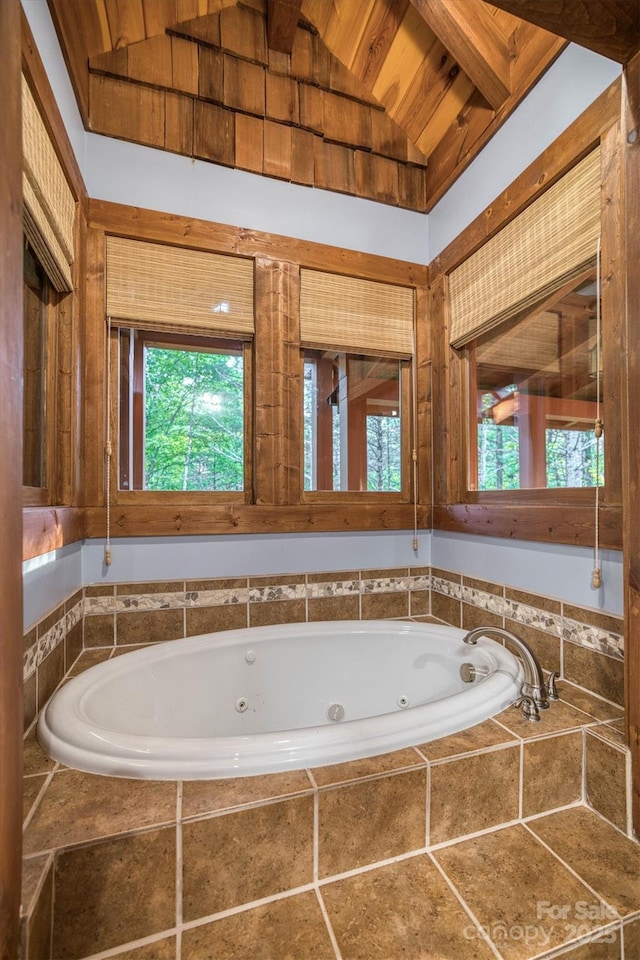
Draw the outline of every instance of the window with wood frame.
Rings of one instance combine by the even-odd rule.
[[[600,151],[597,147],[450,275],[451,345],[463,348],[466,359],[468,407],[467,485],[470,491],[589,487],[603,484],[602,397],[603,380],[600,359],[600,292],[596,281],[600,236]]]
[[[604,483],[603,438],[596,436],[595,423],[600,418],[599,399],[602,392],[602,372],[597,341],[597,288],[594,268],[590,270],[544,308],[472,342],[467,349],[469,376],[469,487],[479,491],[530,488],[590,487]]]
[[[237,340],[188,336],[125,328],[119,331],[119,486],[120,490],[240,492],[246,488],[245,465],[246,432],[244,357],[246,345]]]
[[[306,350],[304,357],[304,490],[309,491],[375,491],[381,493],[402,493],[406,465],[403,461],[403,407],[408,414],[407,399],[402,397],[403,360],[314,350]]]
[[[107,321],[110,328],[117,328],[117,378],[109,376],[117,392],[117,487],[121,493],[202,492],[243,499],[251,487],[249,468],[251,342],[254,328],[253,303],[253,262],[248,259],[111,236],[106,239]]]
[[[76,206],[74,197],[25,76],[22,80],[23,212],[24,238],[23,277],[24,360],[23,365],[23,499],[26,507],[59,503],[70,479],[65,473],[61,448],[69,442],[62,443],[61,408],[64,393],[69,408],[69,378],[62,377],[70,362],[69,310],[62,319],[66,298],[73,290],[72,267],[74,259]]]
[[[303,367],[304,491],[306,498],[339,493],[388,496],[398,499],[409,499],[412,425],[411,381],[414,335],[414,292],[409,288],[304,269],[301,273],[300,329]]]

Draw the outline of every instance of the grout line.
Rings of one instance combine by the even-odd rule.
[[[530,835],[552,854],[555,859],[581,883],[584,887],[590,891],[599,903],[603,904],[612,911],[614,915],[608,918],[609,921],[622,920],[621,913],[607,901],[604,896],[599,893],[547,843],[535,833],[528,823],[523,823],[524,828],[528,831]]]
[[[619,930],[620,934],[620,945],[622,945],[622,925],[621,921],[616,921],[603,927],[595,928],[589,935],[581,934],[546,952],[533,955],[529,960],[556,960],[556,958],[569,957],[573,956],[576,948],[593,943],[604,942],[600,939],[604,935]],[[618,960],[623,960],[623,956],[621,953]]]
[[[336,960],[342,960],[342,956],[339,945],[332,926],[320,889],[317,885],[314,892],[320,908],[335,955]]]
[[[41,803],[43,798],[51,783],[55,774],[59,770],[59,765],[57,762],[52,770],[48,771],[44,782],[36,797],[31,809],[23,822],[22,829],[24,834],[28,828],[35,814]],[[24,791],[24,776],[21,781],[21,791]],[[51,848],[52,851],[57,848]],[[42,851],[47,853],[50,851]],[[34,855],[30,853],[29,856]]]
[[[425,801],[426,805],[425,814],[425,847],[428,848],[430,843],[431,823],[431,768],[429,763],[426,768],[426,796]]]
[[[316,889],[314,883],[310,882],[301,886],[289,889],[285,891],[241,904],[236,906],[189,921],[183,921],[180,928],[181,932],[197,928],[219,920],[238,915],[260,907],[269,905],[303,893],[312,892]],[[93,958],[87,958],[87,960],[93,960]]]
[[[371,872],[379,868],[406,861],[425,854],[429,853],[428,849],[425,847],[405,852],[383,860],[377,861],[337,874],[333,874],[328,877],[318,879],[317,884],[320,889],[329,884],[354,877]]]
[[[518,816],[521,821],[524,814],[524,766],[525,762],[524,747],[524,740],[520,741],[519,762],[519,772],[518,795]]]
[[[481,830],[436,843],[430,846],[428,852],[432,853],[455,845],[459,843],[494,833],[500,832],[511,827],[516,826],[522,823],[521,819],[517,818],[512,820],[503,822]]]
[[[430,852],[428,856],[464,910],[473,922],[480,933],[483,939],[491,949],[495,957],[499,960],[503,960],[502,955],[495,946],[483,927],[469,906],[443,868]]]
[[[183,790],[183,781],[178,781],[177,785],[176,806],[176,926],[180,928],[183,918],[183,843],[182,820]],[[181,939],[179,936],[177,944],[176,960],[180,960],[181,952]]]
[[[313,792],[313,839],[312,862],[313,880],[317,883],[319,872],[319,793],[317,789]]]

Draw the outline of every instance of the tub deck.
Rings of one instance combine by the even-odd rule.
[[[214,948],[228,960],[246,960],[261,945],[264,957],[426,956],[459,960],[496,958],[489,940],[506,960],[543,956],[577,936],[600,930],[608,942],[575,955],[581,960],[596,948],[606,957],[619,957],[623,939],[627,956],[640,956],[640,847],[628,837],[624,772],[628,756],[621,742],[619,709],[561,681],[560,698],[537,724],[527,724],[513,708],[460,734],[374,758],[289,773],[228,780],[171,782],[110,779],[67,769],[45,757],[32,736],[26,741],[24,919],[29,958],[49,956],[54,872],[53,956],[88,958],[105,951],[142,960],[202,960]],[[104,655],[103,651],[87,651],[75,669]],[[552,910],[569,904],[569,914],[559,923]],[[537,865],[534,878],[521,869],[523,861]]]

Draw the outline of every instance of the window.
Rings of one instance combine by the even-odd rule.
[[[24,323],[23,396],[23,484],[25,488],[25,502],[32,505],[52,502],[55,414],[55,368],[56,342],[54,294],[44,271],[32,248],[25,240],[24,257],[23,319]]]
[[[408,371],[408,361],[316,350],[305,350],[304,356],[304,491],[374,491],[382,493],[402,492],[405,467],[408,462],[408,447],[403,441],[404,410],[408,410],[407,399],[403,394],[404,371]]]
[[[590,487],[604,483],[602,443],[595,438],[594,426],[598,413],[597,394],[602,392],[602,378],[596,345],[597,288],[594,268],[588,271],[546,306],[473,342],[468,349],[470,380],[470,489],[489,490],[555,487]]]
[[[245,412],[245,350],[249,349],[241,341],[120,328],[119,439],[119,485],[121,490],[172,491],[243,491],[246,485],[245,476],[246,417]]]

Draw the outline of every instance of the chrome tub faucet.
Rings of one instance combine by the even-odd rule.
[[[551,676],[549,686],[546,685],[541,667],[531,647],[523,640],[511,632],[501,627],[480,627],[470,630],[463,638],[463,642],[470,645],[475,645],[480,637],[491,636],[506,640],[514,646],[523,663],[524,669],[524,679],[521,691],[521,696],[515,705],[522,705],[523,715],[528,720],[535,721],[540,719],[539,710],[549,708],[549,700],[558,698],[555,686],[556,673]]]

